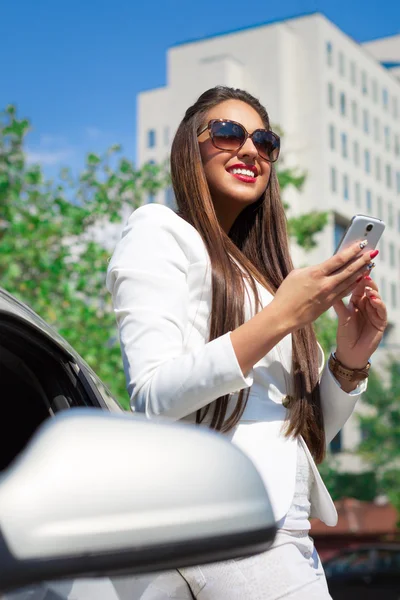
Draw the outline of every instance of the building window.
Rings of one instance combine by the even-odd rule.
[[[391,267],[395,267],[395,248],[393,242],[390,242],[389,245],[389,263]]]
[[[176,203],[174,194],[172,186],[168,186],[165,191],[165,205],[174,210],[175,210],[176,206]]]
[[[377,214],[379,219],[383,220],[383,206],[382,199],[383,198],[379,197],[377,199]]]
[[[379,119],[375,117],[374,120],[374,137],[375,141],[380,141],[380,126]]]
[[[154,148],[156,145],[156,132],[154,129],[150,129],[147,133],[147,147],[150,148]]]
[[[382,93],[382,98],[383,106],[386,110],[388,108],[389,98],[388,96],[388,92],[386,88],[383,88]]]
[[[363,128],[364,132],[368,134],[369,132],[369,114],[367,109],[364,109],[363,112]]]
[[[370,151],[367,149],[365,149],[364,154],[365,169],[366,173],[370,173],[371,168],[370,159]]]
[[[383,301],[386,302],[387,298],[386,287],[386,281],[384,277],[381,277],[380,282],[380,293]]]
[[[393,116],[396,120],[398,116],[398,101],[397,97],[393,97]]]
[[[353,152],[354,162],[357,167],[359,164],[359,145],[358,141],[355,140],[353,143]]]
[[[330,66],[334,65],[333,64],[333,49],[332,44],[329,40],[327,43],[326,41],[326,54],[327,64]]]
[[[388,204],[388,226],[391,228],[395,227],[394,226],[394,218],[393,205],[390,201]]]
[[[358,124],[358,110],[356,101],[353,100],[352,103],[352,121],[355,126],[359,125]]]
[[[362,71],[361,78],[361,82],[363,96],[368,94],[367,79],[367,75],[365,71]]]
[[[345,174],[343,176],[343,196],[345,200],[348,200],[349,198],[349,181],[348,176],[349,175]]]
[[[166,126],[164,128],[164,145],[167,146],[168,146],[170,142],[170,137],[169,128],[170,127]]]
[[[399,156],[400,154],[400,138],[398,134],[396,134],[394,138],[394,150],[395,156]]]
[[[347,147],[347,137],[346,133],[342,132],[341,137],[341,144],[342,156],[345,158],[347,158],[348,154]]]
[[[399,170],[396,174],[396,189],[398,194],[400,194],[400,172]]]
[[[393,308],[396,308],[397,306],[397,295],[396,284],[392,282],[391,285],[391,304]]]
[[[335,193],[337,190],[337,172],[335,167],[331,167],[331,191]]]
[[[346,99],[345,94],[346,93],[342,92],[340,94],[340,113],[345,116],[346,114]]]
[[[336,149],[335,148],[335,126],[332,124],[330,124],[329,129],[329,145],[332,150]]]
[[[370,190],[366,190],[366,208],[369,213],[373,212],[372,211],[372,197],[371,192]]]
[[[400,234],[400,209],[397,214],[397,229]]]
[[[342,450],[342,431],[340,430],[330,443],[330,450],[332,454],[337,454],[341,452]]]
[[[385,126],[384,129],[384,134],[385,146],[386,150],[390,151],[390,130],[388,126]]]
[[[375,168],[377,182],[381,180],[381,161],[379,156],[376,156],[375,163]]]
[[[345,59],[343,54],[340,50],[339,55],[339,74],[343,76],[345,75]]]
[[[334,98],[334,88],[332,83],[328,83],[328,103],[330,107],[334,107],[335,103]]]
[[[373,102],[376,103],[378,102],[378,88],[377,81],[374,79],[372,82],[372,92]]]
[[[147,204],[155,203],[156,202],[156,198],[155,194],[151,193],[150,192],[147,196]]]
[[[380,261],[384,262],[385,261],[386,249],[385,241],[383,237],[382,236],[379,242],[380,260]]]
[[[355,85],[356,83],[356,66],[354,62],[355,61],[351,61],[350,66],[350,78],[352,85]]]
[[[392,170],[390,165],[388,163],[386,166],[386,183],[387,187],[391,188],[392,184]]]
[[[361,205],[361,191],[360,184],[361,183],[357,182],[355,184],[355,198],[356,206],[360,207]]]

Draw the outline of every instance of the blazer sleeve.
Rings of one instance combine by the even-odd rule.
[[[356,389],[349,393],[345,392],[331,372],[325,360],[323,350],[319,344],[320,383],[320,394],[325,428],[326,442],[328,445],[342,428],[352,414],[358,400],[367,387],[367,380],[364,380]]]
[[[186,223],[180,223],[180,218],[167,207],[156,204],[143,206],[132,213],[110,262],[107,275],[107,287],[111,294],[118,327],[124,368],[132,410],[145,413],[148,418],[162,416],[177,420],[203,407],[223,395],[235,392],[252,385],[252,375],[244,377],[234,352],[229,332],[193,351],[185,351],[184,338],[188,320],[189,290],[187,280],[188,269],[191,263],[191,245],[193,239]]]

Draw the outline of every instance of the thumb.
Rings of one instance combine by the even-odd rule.
[[[339,321],[343,322],[344,321],[348,318],[349,314],[349,310],[344,303],[342,299],[340,299],[335,302],[332,305],[338,317]]]

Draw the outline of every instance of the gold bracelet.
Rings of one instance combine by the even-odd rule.
[[[331,353],[329,360],[328,365],[333,375],[337,376],[350,382],[359,382],[367,378],[368,378],[371,365],[370,360],[364,368],[360,369],[351,369],[342,364],[336,357],[335,353]]]

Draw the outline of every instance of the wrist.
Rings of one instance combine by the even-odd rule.
[[[357,370],[361,370],[365,368],[369,363],[369,359],[363,360],[358,360],[350,357],[342,353],[338,348],[333,353],[337,360],[344,366],[348,369]]]
[[[288,335],[294,332],[297,328],[293,322],[293,319],[283,311],[280,303],[274,298],[263,310],[272,318],[277,329],[277,335],[282,339]]]
[[[371,366],[369,361],[361,368],[352,368],[340,361],[335,352],[329,358],[328,365],[331,372],[338,382],[343,390],[347,392],[353,391],[362,381],[368,378],[370,367]]]

